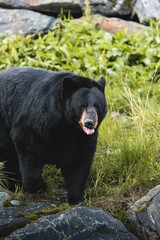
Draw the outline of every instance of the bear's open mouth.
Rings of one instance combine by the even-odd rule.
[[[88,135],[92,135],[95,131],[95,129],[94,128],[90,129],[85,127],[84,125],[82,128],[84,132]]]

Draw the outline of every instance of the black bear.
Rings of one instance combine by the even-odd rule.
[[[68,193],[68,203],[75,204],[83,200],[84,186],[88,178],[97,144],[98,127],[107,113],[107,106],[106,99],[104,95],[105,81],[103,77],[97,82],[91,79],[68,72],[58,72],[48,71],[40,68],[24,67],[15,67],[0,73],[0,160],[6,162],[6,168],[8,172],[15,173],[11,177],[22,181],[24,188],[31,193],[37,192],[41,189],[45,189],[46,185],[41,175],[44,164],[54,164],[61,169],[66,185]]]

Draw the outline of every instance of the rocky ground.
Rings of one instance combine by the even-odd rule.
[[[79,239],[83,240],[90,239],[111,239],[115,240],[126,239],[132,240],[133,239],[152,240],[160,238],[160,185],[159,185],[152,189],[144,196],[128,207],[127,218],[128,223],[126,228],[123,223],[112,217],[106,210],[98,209],[92,207],[88,208],[80,205],[75,207],[69,205],[65,203],[66,196],[66,192],[61,190],[52,198],[42,194],[34,195],[23,193],[18,195],[2,190],[0,193],[0,238],[11,239],[40,239],[64,239]],[[127,205],[127,200],[125,198],[126,203]]]

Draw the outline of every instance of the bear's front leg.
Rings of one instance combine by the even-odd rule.
[[[83,165],[78,164],[77,166],[71,165],[61,169],[65,180],[68,193],[68,203],[72,205],[78,204],[79,203],[83,201],[84,190],[84,186],[86,182],[89,175],[90,170],[91,166],[91,163],[84,163]]]

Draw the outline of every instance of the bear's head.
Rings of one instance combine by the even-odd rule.
[[[106,99],[104,94],[105,86],[105,80],[102,76],[97,82],[90,79],[86,78],[79,77],[78,80],[74,78],[70,77],[68,78],[64,78],[63,83],[63,98],[65,103],[64,106],[64,112],[65,118],[68,123],[76,126],[87,135],[91,135],[95,133],[96,130],[102,121],[105,116],[107,112],[107,106]]]

